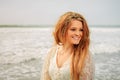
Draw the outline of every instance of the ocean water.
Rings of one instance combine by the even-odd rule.
[[[4,28],[0,28],[0,80],[40,80],[40,75],[43,62],[44,58],[46,55],[48,50],[52,45],[53,41],[52,32],[53,28],[52,27],[42,28],[18,28],[6,28],[2,27]],[[119,60],[120,54],[120,28],[114,28],[114,26],[109,28],[107,27],[90,27],[91,42],[90,49],[93,55],[95,63],[95,80],[120,80],[120,58]]]

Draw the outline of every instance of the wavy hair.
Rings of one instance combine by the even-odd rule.
[[[71,76],[72,80],[79,80],[80,76],[84,75],[83,74],[83,71],[82,71],[84,67],[84,63],[86,56],[88,53],[89,46],[90,40],[89,35],[89,31],[87,23],[85,19],[81,14],[74,12],[67,12],[61,16],[57,23],[55,27],[55,29],[53,33],[54,38],[55,40],[55,44],[58,44],[58,46],[60,42],[61,43],[64,45],[66,39],[65,38],[68,28],[71,23],[72,20],[77,20],[81,22],[82,22],[83,28],[83,35],[78,45],[73,45],[73,47],[74,53],[72,54],[71,69],[70,68]]]

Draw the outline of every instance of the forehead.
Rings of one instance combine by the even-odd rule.
[[[81,28],[83,27],[82,22],[77,20],[72,20],[70,24],[70,27]]]

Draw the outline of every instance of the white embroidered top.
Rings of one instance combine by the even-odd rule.
[[[48,54],[47,58],[43,67],[43,70],[41,75],[41,77],[42,75],[41,80],[71,80],[70,73],[70,58],[63,64],[61,68],[58,68],[56,63],[56,59],[58,48],[54,47],[55,48],[51,49],[50,53]],[[83,70],[84,75],[80,76],[80,80],[94,80],[94,66],[91,55],[90,55],[88,56],[87,57],[85,62],[85,66]]]

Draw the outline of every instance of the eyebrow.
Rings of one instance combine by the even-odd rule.
[[[73,26],[72,26],[69,28],[77,28]],[[80,27],[80,29],[83,29],[83,27]]]

